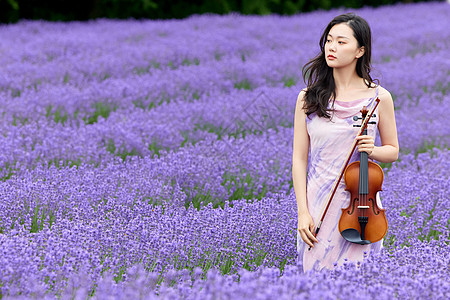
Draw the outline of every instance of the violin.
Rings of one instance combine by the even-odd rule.
[[[326,214],[340,182],[345,172],[346,174],[346,190],[350,192],[351,196],[350,204],[347,208],[343,209],[339,222],[339,230],[344,239],[350,242],[360,244],[369,244],[380,240],[387,234],[387,220],[385,216],[385,210],[378,207],[376,201],[376,193],[381,190],[384,174],[380,166],[373,162],[368,162],[368,156],[366,152],[361,152],[360,161],[349,164],[352,155],[357,145],[356,139],[355,139],[346,158],[345,162],[341,168],[340,175],[336,178],[327,200],[322,210],[321,217],[313,233],[314,237],[317,237]],[[361,127],[358,136],[367,134],[367,126],[374,123],[369,121],[381,99],[376,98],[369,114],[366,107],[361,110],[363,123],[355,126]],[[312,250],[310,246],[308,250]]]
[[[361,152],[359,161],[353,162],[346,167],[344,174],[345,190],[350,192],[350,202],[347,208],[342,208],[342,213],[339,222],[339,230],[343,238],[352,243],[364,245],[376,242],[380,240],[386,235],[388,226],[387,220],[385,214],[385,210],[378,207],[376,199],[377,192],[381,191],[384,175],[382,168],[374,162],[368,160],[368,156],[367,152]],[[354,117],[355,121],[366,118],[368,111],[366,107],[361,110],[362,118]],[[367,127],[365,127],[362,134],[367,135]],[[376,122],[366,122],[373,125]],[[353,125],[359,127],[362,125]]]

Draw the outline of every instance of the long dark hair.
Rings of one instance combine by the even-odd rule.
[[[308,74],[307,90],[305,96],[304,108],[308,116],[315,112],[320,117],[332,118],[329,112],[333,109],[328,109],[329,100],[333,98],[333,106],[336,95],[335,90],[335,84],[333,74],[333,69],[327,65],[325,57],[325,44],[329,32],[335,24],[345,23],[352,28],[354,36],[358,43],[358,47],[365,46],[365,51],[364,55],[358,58],[356,66],[356,73],[362,78],[366,79],[365,82],[369,88],[374,82],[370,76],[371,64],[371,31],[367,21],[353,13],[347,13],[335,17],[328,25],[324,31],[319,43],[321,51],[316,57],[303,66],[302,73],[305,84],[306,82],[306,75]]]

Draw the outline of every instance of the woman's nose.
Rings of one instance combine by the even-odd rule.
[[[335,51],[336,49],[336,44],[333,42],[332,42],[329,47],[330,50]]]

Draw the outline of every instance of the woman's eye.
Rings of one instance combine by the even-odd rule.
[[[337,43],[344,44],[346,44],[344,42],[340,41]],[[327,39],[326,42],[331,42],[331,40],[329,39]]]

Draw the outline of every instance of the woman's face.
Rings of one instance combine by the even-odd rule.
[[[344,67],[356,62],[358,58],[364,54],[364,47],[358,48],[358,43],[356,39],[353,35],[353,30],[348,25],[344,23],[340,23],[333,26],[329,32],[326,38],[325,47],[325,58],[327,63],[329,67],[338,68]],[[329,57],[330,55],[334,56],[334,59]]]

